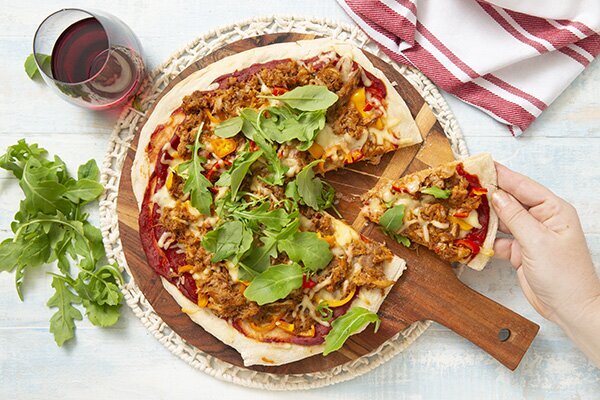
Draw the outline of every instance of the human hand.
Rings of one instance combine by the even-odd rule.
[[[600,359],[600,339],[596,334],[588,333],[590,325],[600,329],[600,281],[595,271],[576,210],[568,203],[540,184],[499,164],[496,164],[499,190],[493,195],[492,202],[500,221],[500,230],[513,236],[512,238],[498,238],[494,245],[495,257],[509,260],[517,272],[518,279],[525,296],[534,308],[544,317],[560,325],[588,355],[598,363]]]

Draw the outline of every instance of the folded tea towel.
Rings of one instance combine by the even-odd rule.
[[[542,112],[585,68],[600,52],[600,0],[499,0],[487,1],[463,0],[337,0],[340,4],[362,29],[394,60],[418,68],[438,86],[462,100],[478,108],[508,126],[513,135],[520,135]]]

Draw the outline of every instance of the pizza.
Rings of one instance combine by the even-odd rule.
[[[320,179],[318,174],[363,160],[377,162],[381,154],[421,142],[421,136],[406,105],[393,86],[357,47],[330,38],[264,46],[226,57],[194,73],[173,87],[156,105],[142,129],[132,170],[132,185],[140,208],[139,232],[148,263],[160,276],[164,286],[191,320],[240,353],[245,365],[278,365],[337,350],[350,335],[360,332],[370,322],[379,323],[376,313],[388,292],[405,268],[405,262],[382,245],[365,238],[327,211],[335,208],[336,197],[332,187]]]
[[[490,154],[482,154],[404,176],[398,180],[381,182],[364,196],[364,205],[362,211],[366,218],[380,225],[385,232],[406,246],[410,246],[414,243],[428,248],[446,261],[463,263],[476,270],[482,270],[493,253],[493,245],[497,231],[498,219],[490,203],[492,194],[497,187],[495,166]]]

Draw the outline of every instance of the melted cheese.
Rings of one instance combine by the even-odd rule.
[[[184,161],[183,160],[179,155],[176,149],[175,149],[171,146],[170,142],[167,142],[162,149],[167,153],[163,153],[161,157],[161,163],[167,165],[173,170],[180,164]],[[169,154],[173,158],[169,160],[165,159],[165,154]]]
[[[360,240],[360,237],[357,232],[343,222],[337,220],[332,218],[332,222],[334,230],[334,234],[337,246],[344,248],[348,247],[354,240]]]
[[[168,142],[163,146],[162,150],[167,152],[171,157],[173,157],[177,156],[177,150],[172,147],[170,142]]]
[[[353,262],[353,267],[351,272],[351,276],[353,276],[359,274],[362,269],[362,265],[360,263],[356,262],[354,264]]]
[[[316,62],[321,62],[325,64],[327,64],[331,61],[335,59],[337,57],[337,53],[333,51],[328,51],[330,52],[325,52],[320,54],[317,59],[318,61]]]
[[[331,282],[331,276],[329,276],[321,282],[314,286],[309,293],[310,297],[314,296],[314,294],[320,291],[326,286],[330,284]]]
[[[406,209],[413,209],[418,207],[419,205],[419,201],[412,198],[410,195],[406,194],[399,194],[394,204],[395,205],[404,205]]]
[[[352,68],[353,64],[352,60],[348,57],[346,56],[342,56],[336,65],[336,68],[340,71],[342,78],[343,82],[347,82],[352,72]],[[361,69],[362,75],[366,77],[364,70]]]
[[[481,228],[482,226],[479,222],[478,218],[479,220],[478,214],[476,210],[472,210],[466,218],[464,218],[464,221],[475,228]]]
[[[156,203],[160,208],[168,207],[172,208],[176,206],[176,201],[171,195],[164,184],[152,197],[152,202]]]
[[[364,70],[365,69],[361,69],[361,80],[363,84],[365,87],[369,87],[372,85],[372,81],[368,78]]]
[[[233,262],[227,261],[226,263],[226,267],[233,282],[238,282],[239,280],[239,269],[238,265],[231,263]]]
[[[299,173],[301,171],[302,167],[298,159],[293,157],[286,157],[282,160],[282,164],[287,167],[288,167],[288,169],[285,175],[288,177],[292,177]]]
[[[306,315],[305,311],[308,311],[308,315],[316,322],[320,324],[325,326],[329,326],[328,322],[321,319],[320,315],[317,314],[315,306],[308,295],[304,295],[302,301],[297,305],[292,314],[293,317],[295,318],[299,315],[302,321],[306,320],[307,315]]]
[[[420,188],[421,183],[419,177],[415,175],[414,175],[409,178],[407,178],[405,185],[406,189],[411,193],[416,193]]]
[[[423,236],[423,238],[425,242],[429,242],[430,240],[427,224],[427,222],[425,222],[421,224],[422,228]]]
[[[315,142],[324,148],[326,156],[333,155],[334,150],[340,148],[345,155],[355,150],[360,150],[369,138],[368,130],[365,129],[360,138],[356,139],[348,134],[340,135],[336,135],[329,124],[326,124],[324,128],[316,135]]]
[[[326,124],[324,128],[318,133],[314,141],[321,146],[326,150],[332,148],[336,146],[340,146],[344,141],[344,137],[340,135],[335,135],[330,125]]]

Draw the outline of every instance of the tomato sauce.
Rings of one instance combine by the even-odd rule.
[[[244,82],[257,72],[264,68],[268,69],[273,68],[277,65],[282,63],[292,61],[288,58],[286,59],[274,60],[264,63],[260,63],[254,64],[248,67],[241,70],[237,70],[231,73],[225,74],[215,79],[213,83],[219,83],[218,89],[224,89],[228,87],[227,79],[231,77],[237,78],[238,82]]]
[[[486,195],[481,195],[481,203],[477,209],[478,215],[478,221],[481,227],[476,229],[471,230],[465,238],[466,240],[470,240],[479,246],[482,246],[487,235],[490,213],[489,203]],[[465,171],[463,163],[459,163],[456,168],[457,173],[462,176],[468,181],[469,185],[468,189],[477,188],[482,187],[478,177]]]
[[[196,303],[198,299],[196,291],[196,285],[194,279],[189,273],[184,273],[180,277],[177,273],[179,267],[185,264],[186,260],[185,254],[177,251],[180,250],[172,245],[166,250],[158,247],[158,241],[165,231],[164,227],[160,224],[160,207],[151,201],[155,192],[164,186],[169,170],[168,164],[164,164],[161,160],[173,160],[167,151],[161,150],[158,155],[154,171],[150,178],[143,200],[138,222],[141,242],[147,257],[148,263],[155,271],[177,287],[188,299]],[[170,142],[172,148],[177,148],[180,140],[179,136],[174,135]]]

